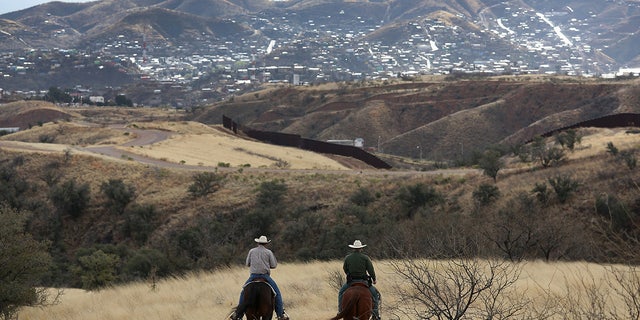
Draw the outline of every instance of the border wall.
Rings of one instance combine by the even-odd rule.
[[[350,157],[360,160],[378,169],[390,169],[391,166],[374,155],[360,148],[353,146],[341,145],[315,140],[302,138],[298,135],[275,132],[255,130],[243,127],[228,117],[223,115],[223,126],[236,134],[240,131],[250,137],[263,142],[276,145],[298,148],[319,153],[331,154]]]
[[[546,137],[552,136],[556,133],[564,130],[585,127],[613,128],[624,127],[636,127],[640,126],[640,114],[634,113],[619,113],[605,116],[589,120],[584,121],[568,126],[557,129],[541,134],[541,136]],[[526,142],[533,141],[531,140]]]

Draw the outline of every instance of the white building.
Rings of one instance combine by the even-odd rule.
[[[92,103],[104,103],[105,101],[103,96],[90,96],[89,99]]]

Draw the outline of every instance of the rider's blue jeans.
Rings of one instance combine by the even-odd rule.
[[[274,280],[267,274],[251,274],[247,281],[246,280],[245,285],[249,283],[257,278],[264,278],[271,286],[275,292],[275,307],[276,315],[279,317],[283,316],[284,310],[282,297],[279,289]],[[239,302],[239,306],[243,301],[243,292],[241,292]]]

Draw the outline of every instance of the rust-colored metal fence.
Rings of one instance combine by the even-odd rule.
[[[255,130],[243,127],[227,116],[223,116],[223,126],[237,134],[241,132],[249,137],[266,143],[283,146],[294,147],[319,153],[332,154],[350,157],[357,159],[379,169],[390,169],[391,166],[374,155],[360,148],[353,146],[340,145],[321,141],[303,138],[298,135],[275,132]]]

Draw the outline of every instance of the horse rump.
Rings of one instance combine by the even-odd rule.
[[[253,281],[246,285],[243,290],[243,302],[237,306],[235,313],[237,315],[241,315],[246,314],[248,319],[272,319],[273,316],[275,295],[272,288],[267,282],[261,281]]]
[[[334,317],[330,320],[346,319],[344,320],[369,320],[370,318],[373,306],[373,299],[368,287],[364,285],[354,284],[344,292],[341,303],[343,309]]]

